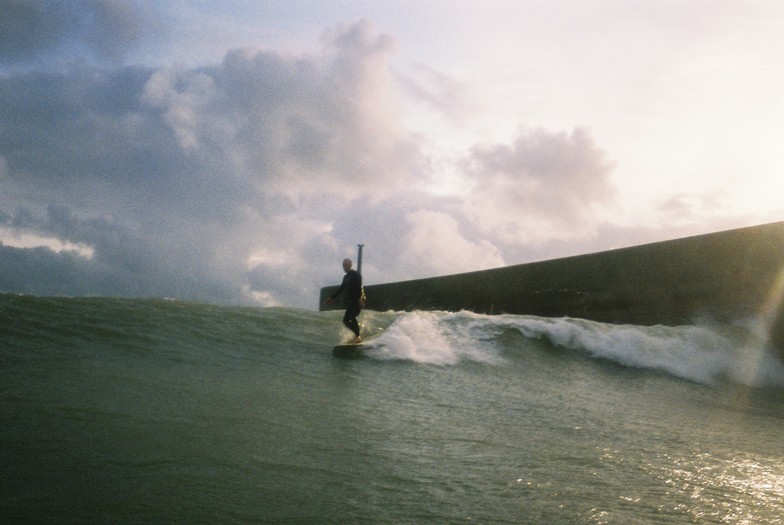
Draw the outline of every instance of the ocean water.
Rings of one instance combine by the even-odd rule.
[[[584,524],[784,524],[784,363],[767,353],[754,328],[739,325],[663,327],[615,326],[581,320],[436,312],[363,312],[360,319],[369,338],[363,359],[335,359],[330,347],[341,339],[340,312],[226,307],[162,300],[0,296],[0,523],[379,523]]]

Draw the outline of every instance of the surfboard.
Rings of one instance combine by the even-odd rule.
[[[348,358],[353,358],[362,357],[363,343],[348,343],[346,344],[341,344],[333,346],[333,354],[335,357]]]

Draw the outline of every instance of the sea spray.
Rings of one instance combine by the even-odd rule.
[[[463,361],[470,361],[497,364],[503,362],[503,354],[499,351],[501,335],[509,330],[517,331],[526,338],[544,341],[554,346],[579,352],[593,358],[611,361],[627,367],[660,371],[682,379],[710,385],[725,381],[737,382],[751,386],[784,386],[784,363],[766,349],[764,340],[757,338],[753,332],[740,326],[708,325],[660,326],[617,325],[578,319],[507,315],[490,316],[468,312],[409,312],[389,314],[394,318],[378,337],[367,343],[370,356],[382,359],[397,359],[440,365],[455,365]]]
[[[371,341],[368,346],[373,350],[372,355],[379,358],[410,360],[414,362],[438,365],[455,365],[463,361],[483,362],[493,364],[501,361],[492,345],[492,340],[486,327],[486,316],[464,312],[455,313],[437,312],[411,312],[397,315],[396,319],[378,338]]]
[[[781,361],[767,351],[763,340],[758,339],[750,332],[735,326],[700,326],[688,325],[672,327],[660,326],[617,325],[570,318],[539,318],[524,316],[503,316],[499,323],[517,329],[527,337],[544,339],[556,346],[582,352],[594,358],[605,359],[630,367],[664,371],[677,377],[706,384],[713,384],[726,379],[754,386],[784,386],[784,368]]]

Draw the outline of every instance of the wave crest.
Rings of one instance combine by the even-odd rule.
[[[784,363],[768,351],[764,340],[747,327],[731,325],[708,325],[660,326],[616,325],[571,318],[547,318],[513,315],[492,316],[463,312],[418,312],[396,313],[382,334],[367,342],[370,356],[379,359],[397,359],[444,366],[455,365],[463,361],[502,364],[507,358],[509,339],[502,334],[514,331],[522,335],[517,351],[535,351],[532,345],[535,341],[578,352],[592,358],[612,361],[626,367],[655,370],[701,384],[714,385],[726,380],[751,386],[784,387]]]

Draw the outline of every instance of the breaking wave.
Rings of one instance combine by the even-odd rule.
[[[576,352],[590,358],[610,361],[626,367],[659,371],[687,380],[710,385],[728,381],[754,386],[784,387],[784,363],[766,349],[765,340],[744,326],[724,325],[645,326],[609,324],[573,318],[548,318],[512,315],[489,316],[465,312],[412,312],[408,313],[365,313],[366,332],[371,334],[367,342],[369,356],[378,359],[396,359],[446,366],[468,361],[500,365],[518,352],[535,351],[534,343]],[[522,335],[516,340],[507,337],[511,333]]]

